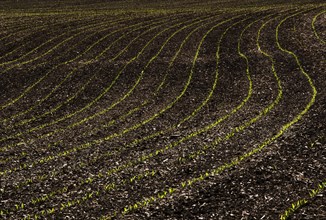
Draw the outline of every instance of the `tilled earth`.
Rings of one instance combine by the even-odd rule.
[[[0,48],[0,171],[1,183],[0,210],[2,219],[280,219],[326,219],[326,199],[325,195],[326,177],[326,109],[325,71],[326,67],[326,22],[325,3],[301,4],[225,9],[211,7],[203,9],[201,4],[190,10],[154,9],[146,11],[109,9],[110,3],[97,3],[75,6],[71,2],[58,8],[31,0],[35,7],[11,5],[13,9],[1,13]],[[118,0],[111,8],[119,8],[122,3]],[[302,200],[307,201],[302,205],[295,205]],[[2,6],[8,7],[9,3],[5,1]]]

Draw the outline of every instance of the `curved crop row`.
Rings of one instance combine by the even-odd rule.
[[[276,218],[286,219],[303,205],[309,205],[311,200],[324,189],[323,140],[317,139],[316,148],[302,147],[302,142],[322,137],[325,130],[323,116],[323,99],[325,95],[322,72],[322,47],[324,4],[287,4],[232,8],[234,3],[224,3],[231,7],[225,10],[203,9],[204,3],[188,2],[192,9],[127,9],[121,2],[84,5],[87,0],[79,7],[65,3],[56,10],[46,9],[42,12],[43,3],[37,3],[34,10],[12,4],[8,12],[0,12],[4,30],[0,34],[4,39],[0,83],[1,102],[0,109],[0,163],[1,167],[0,216],[6,219],[76,218],[81,219],[130,219],[169,218],[186,219],[195,217],[204,219],[225,218]],[[301,194],[312,182],[309,178],[323,181],[307,198],[300,199],[284,211],[289,202],[283,199],[288,193]],[[43,21],[44,26],[25,29],[34,21]],[[20,33],[17,39],[5,38],[5,34]],[[309,169],[309,177],[303,177],[305,168]],[[20,24],[13,19],[20,19],[27,24]],[[214,1],[211,7],[221,4]],[[50,19],[58,16],[57,22]],[[180,6],[180,2],[170,5]],[[108,11],[107,5],[114,7]],[[298,178],[296,169],[300,170]]]
[[[222,23],[224,23],[223,21]]]
[[[309,198],[303,198],[296,201],[291,204],[291,205],[280,217],[281,220],[285,220],[289,218],[292,214],[298,210],[304,205],[306,205],[309,201],[310,200],[314,199],[318,194],[323,192],[325,187],[326,187],[326,180],[323,180],[318,186],[317,188],[313,189],[309,192]]]

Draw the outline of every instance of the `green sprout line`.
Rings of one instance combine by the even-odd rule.
[[[326,179],[325,179],[320,183],[318,184],[317,188],[310,190],[308,198],[303,198],[296,201],[291,204],[290,207],[287,208],[284,213],[281,214],[280,219],[281,220],[286,220],[297,211],[305,205],[312,201],[317,195],[323,192],[326,186]]]
[[[262,30],[264,29],[267,24],[277,18],[276,16],[276,18],[272,18],[267,21],[263,23],[263,25],[259,28],[256,40],[256,44],[259,52],[263,54],[265,56],[271,61],[272,65],[271,70],[276,81],[278,86],[278,92],[277,96],[270,105],[269,105],[261,111],[259,113],[256,117],[252,118],[244,123],[234,128],[227,134],[223,137],[219,137],[214,140],[213,144],[205,146],[195,152],[188,155],[184,157],[180,157],[178,161],[184,162],[189,159],[192,159],[197,157],[200,155],[204,155],[208,149],[213,148],[214,148],[223,141],[227,141],[233,137],[238,133],[244,130],[256,122],[260,119],[265,115],[266,115],[279,103],[282,98],[283,92],[282,88],[282,84],[277,73],[275,68],[275,64],[276,62],[274,58],[266,52],[262,50],[259,42]],[[240,50],[240,40],[238,43],[238,54],[242,54]],[[243,54],[243,57],[247,58],[246,60],[247,64],[248,66],[249,65],[248,61],[248,58]],[[249,74],[249,66],[246,67],[247,74]],[[268,17],[270,16],[266,16],[266,18]]]
[[[7,72],[15,67],[20,66],[33,62],[42,58],[54,51],[54,50],[58,48],[65,43],[71,40],[75,37],[83,33],[84,32],[78,32],[69,37],[64,39],[64,40],[52,47],[48,50],[33,58],[17,63],[12,66],[7,68],[3,71],[0,74],[0,76]],[[32,54],[39,49],[48,44],[56,40],[57,39],[61,39],[59,38],[66,35],[70,32],[74,32],[71,30],[69,32],[65,32],[57,36],[50,39],[38,46],[33,49],[27,53],[26,53],[22,56],[10,61],[4,62],[0,64],[0,67],[5,65],[14,63],[19,61],[31,54]],[[94,26],[95,25],[91,24],[80,28],[78,29],[83,29]]]
[[[27,113],[36,107],[40,105],[51,96],[54,92],[58,90],[62,84],[66,81],[77,71],[78,71],[78,68],[74,68],[55,88],[47,95],[43,98],[35,105],[23,112],[16,114],[14,117],[20,116]],[[9,137],[5,137],[0,139],[0,142],[11,138],[18,137],[19,137],[25,134],[26,132],[29,133],[33,131],[35,131],[47,126],[54,124],[67,118],[68,116],[62,118],[55,120],[55,121],[44,124],[37,127],[32,128],[24,132],[21,132],[14,135],[10,135]],[[14,145],[10,146],[6,146],[0,149],[1,150],[7,150],[13,147]],[[106,91],[105,91],[96,98],[99,99],[103,96]],[[93,101],[93,102],[84,108],[89,107],[93,104],[97,101]],[[110,32],[110,36],[111,35],[118,31],[113,31],[115,32]],[[73,115],[77,114],[76,111]],[[59,66],[63,65],[61,64],[57,65]],[[71,114],[69,116],[72,117]],[[94,46],[95,44],[91,45]],[[120,30],[121,29],[117,30],[120,31]],[[12,115],[11,119],[13,117]],[[110,46],[112,45],[111,43]],[[120,73],[122,72],[121,70]],[[112,82],[111,85],[113,84]],[[110,89],[105,89],[108,90]]]
[[[174,61],[176,57],[179,53],[185,42],[189,37],[189,36],[195,32],[198,28],[196,28],[196,29],[190,32],[186,38],[182,43],[179,48],[178,52],[175,55],[170,62],[169,67],[171,67],[171,66]],[[115,120],[113,120],[111,121],[105,125],[103,126],[105,127],[113,125],[115,122]],[[127,115],[136,110],[139,110],[139,107],[135,108],[137,109],[134,109],[127,113]],[[102,158],[102,155],[101,157],[95,158],[92,160],[96,161]],[[120,119],[117,120],[119,121],[125,117],[126,117],[126,115],[122,115]],[[38,180],[44,180],[44,178],[35,178]],[[146,101],[141,104],[143,105],[147,104],[146,103]],[[199,22],[195,22],[194,24],[198,23]],[[43,177],[43,175],[40,176]],[[206,20],[205,18],[204,20]]]
[[[279,49],[284,52],[292,55],[294,58],[302,73],[307,79],[311,87],[313,93],[310,100],[304,109],[289,122],[282,126],[282,127],[277,134],[267,139],[257,147],[240,156],[233,159],[230,162],[218,167],[219,168],[209,170],[197,177],[181,182],[177,188],[168,188],[171,190],[164,190],[159,195],[155,196],[141,200],[140,203],[146,200],[146,206],[150,204],[150,202],[155,202],[156,200],[164,198],[173,193],[169,192],[176,192],[180,191],[184,188],[189,187],[196,183],[204,180],[210,176],[214,176],[218,175],[227,169],[238,165],[245,160],[261,151],[277,139],[283,135],[285,131],[286,131],[295,124],[306,114],[313,104],[315,100],[317,93],[316,89],[309,75],[305,71],[296,55],[293,52],[286,49],[281,46],[278,39],[280,26],[288,19],[297,15],[304,12],[302,11],[286,17],[277,25],[275,35],[277,44]],[[123,215],[133,210],[134,205],[130,205],[125,207],[121,213]],[[109,215],[102,219],[110,219],[115,216]]]
[[[326,44],[326,41],[320,37],[317,31],[315,26],[315,22],[316,22],[318,17],[321,16],[321,15],[326,13],[326,10],[323,11],[315,15],[312,21],[311,25],[315,36],[322,44]]]
[[[76,60],[82,56],[106,38],[116,33],[121,32],[129,28],[136,27],[136,30],[142,28],[142,24],[145,22],[141,22],[133,25],[121,28],[110,32],[103,37],[96,41],[90,46],[85,50],[77,56],[67,61],[61,62],[63,63],[58,64],[54,67],[38,81],[34,84],[26,89],[21,95],[8,103],[1,106],[0,109],[1,110],[13,104],[23,97],[28,92],[39,83],[46,77],[55,69],[61,66],[70,64],[71,63]],[[46,100],[49,96],[48,94],[46,97],[41,100],[35,105],[31,107],[23,112],[18,113],[6,119],[3,119],[4,122],[8,120],[12,120],[12,119],[25,114],[29,112],[37,106],[38,106]],[[111,22],[108,24],[104,22],[104,24],[109,25],[116,24],[120,21],[113,21],[115,22]],[[72,70],[72,72],[76,72],[78,70],[78,66]],[[76,35],[84,34],[84,32],[78,32]],[[67,41],[68,38],[66,39],[59,44],[61,44],[66,41]],[[114,43],[115,42],[111,43],[109,47],[111,47]],[[98,28],[98,26],[94,27],[92,28]],[[53,92],[52,90],[50,94],[54,93]],[[1,139],[0,141],[4,140],[6,139]],[[11,137],[15,136],[16,135],[12,135]]]
[[[22,120],[14,125],[18,126],[16,125],[20,126],[31,122],[35,120],[43,117],[49,114],[52,114],[62,107],[64,105],[65,105],[70,102],[78,96],[79,94],[90,82],[88,80],[82,87],[83,89],[78,90],[74,95],[70,96],[67,100],[63,102],[58,104],[57,106],[46,112],[42,114],[37,116],[33,116],[33,117],[28,119]],[[139,29],[144,28],[148,26],[153,25],[153,26],[150,30],[154,29],[160,26],[160,25],[155,26],[154,24],[156,23],[160,23],[161,22],[156,22],[147,25],[143,27],[139,27],[133,30],[134,31]],[[77,57],[70,60],[67,62],[71,62],[77,58]],[[116,41],[112,43],[111,42],[110,46],[114,43],[118,42]],[[93,77],[97,74],[92,74],[94,75],[90,78],[95,78]],[[143,34],[149,32],[147,31],[145,32],[141,33]],[[85,54],[87,52],[85,51],[81,54]],[[13,118],[13,116],[11,116],[8,120]],[[98,72],[101,70],[99,69],[97,72]],[[24,113],[26,114],[26,110]],[[81,56],[80,54],[78,57]],[[125,35],[126,34],[122,35],[125,36]],[[87,49],[88,50],[90,47]],[[121,53],[123,52],[122,50]],[[97,41],[96,43],[98,43]],[[95,45],[94,43],[93,45]],[[19,115],[21,115],[20,113]]]
[[[43,24],[40,26],[33,26],[33,28],[31,31],[31,24],[25,24],[25,26],[21,29],[15,32],[8,35],[6,35],[2,38],[0,38],[0,41],[2,41],[6,39],[6,38],[10,38],[12,35],[16,35],[22,32],[27,31],[28,34],[34,33],[32,34],[38,33],[42,33],[40,32],[48,29],[48,24]],[[2,59],[6,57],[27,45],[27,41],[26,43],[22,43],[17,47],[13,50],[7,53],[0,56],[0,59]],[[53,25],[55,27],[67,22],[68,21],[60,21],[51,25]],[[5,46],[6,46],[13,43],[16,39],[12,37],[12,41],[8,42]],[[85,20],[80,23],[85,24]],[[96,21],[97,20],[92,20],[88,22]],[[73,20],[76,21],[76,20],[77,19]],[[69,30],[69,27],[68,28]]]
[[[65,188],[62,189],[56,192],[51,192],[51,193],[47,195],[42,197],[41,199],[37,199],[36,201],[42,201],[46,200],[56,194],[61,193],[61,190],[64,190]],[[50,160],[53,160],[54,158],[55,157],[51,156],[44,160],[41,160],[40,163],[44,163]],[[67,151],[63,152],[62,156],[64,156],[72,152],[74,152],[78,149],[74,149],[71,151]],[[100,178],[104,176],[102,175],[104,174],[100,173],[97,176]],[[23,169],[27,167],[26,165],[21,165],[20,168],[24,168]],[[83,145],[83,148],[80,149],[83,149],[85,147],[89,147],[89,145]],[[171,36],[168,40],[172,38]],[[158,35],[159,34],[155,35],[158,36]],[[148,42],[147,46],[149,44]]]
[[[217,25],[215,25],[213,29],[212,27],[211,30],[209,31],[211,31],[218,26],[232,19],[228,19],[228,20],[222,22]],[[96,176],[101,177],[105,174],[100,173]],[[55,159],[52,157],[47,158],[50,160]],[[208,34],[207,32],[205,36],[203,39],[204,40]],[[43,163],[47,161],[48,160],[44,160],[44,161],[41,162]],[[49,197],[46,197],[47,200]],[[200,49],[196,50],[198,51]],[[51,195],[53,194],[54,195],[52,192]],[[194,61],[196,60],[195,58]],[[201,47],[197,47],[199,48]],[[198,52],[197,53],[198,55]]]
[[[56,156],[48,156],[47,158],[43,158],[37,161],[33,162],[33,166],[37,164],[42,164],[51,160],[52,160],[58,156],[66,156],[72,153],[83,149],[88,148],[94,144],[99,144],[110,139],[120,136],[130,131],[134,130],[144,124],[154,119],[154,117],[157,117],[157,114],[151,118],[141,123],[121,132],[122,133],[116,133],[112,135],[108,136],[103,139],[94,140],[93,142],[89,142],[69,150],[62,152]],[[144,75],[144,70],[143,70],[133,86],[129,91],[128,93],[127,93],[119,100],[111,105],[111,106],[100,112],[101,113],[109,110],[129,96],[139,83],[142,78],[143,73]],[[168,27],[159,33],[146,44],[144,48],[140,51],[138,55],[130,60],[120,71],[116,78],[120,75],[127,65],[136,59],[155,38],[164,32],[172,28],[173,27]],[[167,40],[156,55],[148,62],[146,67],[145,68],[159,55],[163,48],[172,37],[182,29],[179,29]],[[18,169],[16,168],[15,170],[15,168],[10,171],[9,170],[2,172],[0,172],[0,176],[6,173],[11,173],[12,170],[14,172],[22,168],[24,169],[27,166],[23,165],[20,165]],[[83,119],[83,120],[79,122],[69,126],[73,127],[81,123],[86,121],[86,119]],[[183,23],[181,23],[172,26],[177,26]],[[110,89],[112,87],[107,87],[106,90]],[[113,81],[112,80],[111,85],[115,82]],[[184,90],[182,94],[184,94],[186,90]],[[189,82],[186,84],[188,85],[191,83]],[[106,92],[105,90],[102,94]],[[95,117],[93,116],[95,115],[91,116],[89,117]],[[95,102],[94,100],[92,103]]]
[[[0,104],[0,111],[12,105],[18,101],[34,88],[34,87],[40,83],[49,76],[50,73],[56,68],[62,65],[68,63],[64,62],[66,63],[59,64],[54,67],[31,85],[29,86],[17,97],[4,104]],[[51,51],[57,48],[61,45],[71,40],[75,37],[79,35],[85,34],[85,31],[95,29],[101,27],[92,25],[87,29],[84,27],[79,29],[83,30],[81,31],[80,31],[73,35],[65,39],[49,50],[50,51]],[[2,119],[1,122],[5,122],[23,114],[19,113],[9,118]],[[5,70],[5,72],[15,67],[23,65],[22,63],[19,63]],[[64,33],[55,38],[59,38],[61,35],[65,35],[67,33]],[[104,22],[101,26],[106,25],[108,24]],[[114,24],[118,22],[112,22],[109,24]],[[29,61],[24,61],[29,63],[32,60],[27,60]],[[44,62],[42,62],[40,65],[44,64]],[[28,111],[23,112],[26,114]],[[4,73],[3,71],[0,75]],[[37,50],[37,49],[38,48],[34,49]]]

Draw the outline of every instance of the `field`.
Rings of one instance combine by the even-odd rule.
[[[13,1],[5,0],[0,2],[0,211],[0,219],[247,219],[326,219],[326,2],[315,0],[270,1],[248,0],[244,1],[226,0],[129,1],[73,0],[50,1],[40,0]]]

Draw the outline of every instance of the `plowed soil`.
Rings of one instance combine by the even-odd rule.
[[[3,1],[0,5],[0,174],[1,181],[0,202],[1,219],[326,219],[326,83],[326,4],[319,1],[294,1],[290,3],[249,1],[239,4],[234,1],[197,1],[181,0],[172,2],[156,1],[94,1],[70,0],[51,2],[33,0],[22,3]]]

